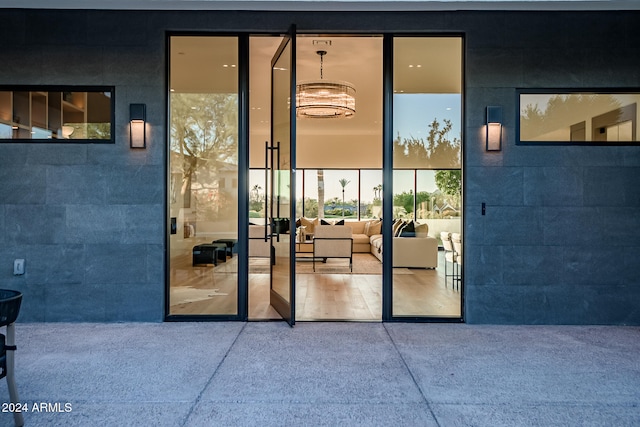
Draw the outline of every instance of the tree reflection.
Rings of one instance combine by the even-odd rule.
[[[170,140],[172,172],[182,174],[180,193],[184,201],[184,207],[189,207],[190,194],[191,190],[197,190],[206,198],[208,209],[207,216],[220,214],[220,208],[225,208],[227,199],[233,197],[223,188],[228,185],[227,180],[237,176],[238,121],[237,114],[238,107],[237,94],[211,94],[171,93],[171,111]]]
[[[450,132],[452,128],[452,121],[444,119],[442,124],[435,118],[428,126],[428,134],[426,140],[422,138],[417,138],[413,136],[407,137],[402,137],[399,133],[394,141],[394,168],[446,169],[449,168],[460,168],[460,162],[461,142],[459,137],[450,137]]]
[[[584,122],[588,124],[595,115],[620,109],[621,105],[620,101],[614,96],[605,94],[521,94],[521,100],[522,108],[520,116],[520,139],[528,141],[535,140],[571,140],[571,127]]]

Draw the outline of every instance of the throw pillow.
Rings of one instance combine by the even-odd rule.
[[[371,226],[371,221],[367,221],[364,226],[364,234],[368,236],[370,236],[369,232],[370,224]]]
[[[320,222],[321,225],[333,225],[327,221],[326,221],[323,219],[321,219]]]
[[[301,217],[300,220],[301,225],[306,227],[306,233],[308,234],[312,234],[314,233],[315,225],[316,224],[315,220],[310,220],[304,217]]]
[[[345,221],[343,218],[342,220],[335,222],[334,225],[345,225]]]
[[[398,237],[415,237],[415,226],[413,221],[409,221],[400,228],[398,235]]]
[[[371,224],[370,224],[367,235],[370,237],[370,236],[377,235],[381,234],[382,221],[376,221]]]
[[[428,237],[428,232],[429,228],[427,223],[422,224],[420,223],[416,223],[415,227],[416,237],[420,237],[425,238],[423,237]]]
[[[396,219],[392,227],[392,232],[394,237],[397,237],[398,235],[399,229],[404,225],[404,221],[401,219]]]

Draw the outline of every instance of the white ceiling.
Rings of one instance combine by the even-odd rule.
[[[349,81],[356,87],[356,115],[351,119],[334,119],[328,127],[326,119],[306,119],[298,121],[298,134],[317,132],[320,127],[323,133],[348,134],[364,134],[377,132],[381,122],[382,88],[382,38],[378,36],[346,36],[300,35],[297,39],[297,81],[320,79],[320,59],[316,51],[325,50],[323,73],[324,79]],[[461,69],[461,39],[453,37],[434,37],[430,38],[400,38],[395,46],[394,65],[394,91],[407,93],[460,93],[462,80]],[[206,93],[211,92],[235,92],[237,83],[236,57],[237,46],[233,37],[172,37],[171,42],[171,88],[178,92]],[[251,130],[263,134],[268,134],[268,123],[270,119],[270,61],[281,41],[281,37],[251,37],[250,42],[250,84]]]
[[[640,10],[640,2],[636,0],[446,0],[439,1],[427,0],[351,0],[347,1],[339,0],[279,0],[273,1],[251,0],[113,0],[106,1],[101,0],[0,0],[0,8],[69,9],[137,10],[285,10],[298,11],[302,10],[343,11],[349,10],[358,11],[422,10],[433,11],[456,10],[618,10]]]
[[[316,51],[324,49],[323,79],[349,81],[356,89],[356,113],[351,119],[297,119],[298,147],[308,146],[306,164],[311,164],[320,157],[334,156],[348,145],[353,151],[352,156],[362,156],[371,141],[382,141],[383,49],[381,36],[297,35],[296,62],[297,81],[320,79],[320,58]],[[462,93],[462,42],[460,37],[401,37],[394,41],[394,91],[404,93]],[[171,89],[177,92],[204,93],[233,93],[237,91],[237,43],[235,37],[177,36],[170,39],[170,73]],[[250,38],[250,97],[250,139],[252,147],[257,147],[255,155],[261,158],[265,141],[270,139],[271,60],[281,41],[281,37],[256,36]],[[375,158],[370,156],[367,164],[377,167],[381,160],[378,153]],[[353,147],[363,147],[360,151]]]

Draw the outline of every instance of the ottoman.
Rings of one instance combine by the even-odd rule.
[[[202,244],[194,246],[192,252],[192,265],[194,266],[200,264],[209,264],[213,263],[217,267],[217,261],[226,262],[226,257],[227,245],[223,243],[213,243],[211,244]]]

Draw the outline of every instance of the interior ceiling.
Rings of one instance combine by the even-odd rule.
[[[297,81],[320,79],[320,58],[316,51],[325,50],[323,73],[324,79],[349,81],[356,87],[356,115],[350,119],[303,119],[298,121],[298,135],[316,133],[321,130],[325,134],[377,134],[381,132],[382,108],[382,36],[299,35],[297,39]],[[462,80],[461,62],[462,48],[461,38],[453,37],[398,38],[394,50],[394,91],[405,93],[460,93]],[[205,37],[171,37],[171,89],[177,92],[202,93],[237,92],[237,45],[233,37]],[[282,37],[255,37],[250,38],[250,102],[251,134],[261,139],[268,138],[270,115],[270,61],[282,39]]]

